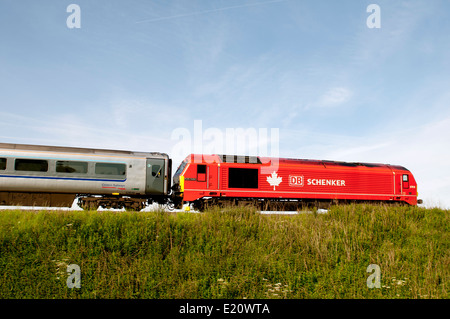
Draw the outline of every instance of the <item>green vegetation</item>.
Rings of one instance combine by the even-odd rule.
[[[0,298],[429,298],[449,298],[449,211],[414,207],[395,207],[351,205],[332,208],[327,214],[306,213],[295,215],[261,215],[251,208],[216,209],[201,214],[154,212],[5,211],[0,211]],[[81,288],[69,289],[66,284],[68,264],[78,264],[81,270]],[[371,273],[365,272],[370,263],[379,265],[381,272],[381,288],[368,288],[366,282]]]

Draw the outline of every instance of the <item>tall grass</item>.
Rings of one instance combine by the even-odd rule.
[[[154,212],[134,212],[22,211],[0,211],[0,298],[449,298],[449,211],[414,207],[395,207],[351,205],[332,208],[327,214],[261,215],[251,208],[214,209],[201,214]],[[68,264],[78,264],[81,270],[81,289],[69,289],[66,284]],[[366,281],[370,274],[365,271],[370,264],[378,264],[381,270],[381,288],[368,289]]]

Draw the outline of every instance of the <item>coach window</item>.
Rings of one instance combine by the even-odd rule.
[[[73,161],[57,161],[56,164],[56,172],[63,173],[79,173],[83,174],[87,173],[88,168],[88,164],[87,162]]]
[[[6,158],[0,158],[0,170],[6,170]]]
[[[42,172],[47,172],[48,170],[48,162],[45,160],[25,159],[16,159],[15,162],[15,170],[18,171]]]
[[[158,178],[161,176],[161,166],[159,165],[152,165],[152,176]]]
[[[95,174],[106,175],[125,175],[126,170],[126,166],[125,164],[107,163],[96,163],[95,166]]]

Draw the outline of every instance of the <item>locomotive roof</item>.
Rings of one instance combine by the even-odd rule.
[[[148,155],[157,156],[163,156],[165,157],[169,155],[164,153],[154,152],[138,152],[122,150],[101,149],[72,147],[58,146],[34,145],[24,144],[0,143],[0,149],[18,150],[41,151],[67,152],[73,153],[94,154],[104,154],[125,155],[129,155],[144,156]]]
[[[356,162],[335,161],[329,160],[300,159],[286,158],[261,157],[255,156],[224,155],[217,155],[222,163],[237,163],[256,164],[269,163],[272,159],[276,159],[280,162],[286,164],[298,164],[319,165],[332,166],[355,167],[362,166],[369,167],[388,168],[386,167],[409,171],[405,167],[397,165],[386,164],[378,163]]]

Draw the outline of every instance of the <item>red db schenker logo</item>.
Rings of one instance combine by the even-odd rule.
[[[303,187],[304,185],[304,176],[298,176],[290,175],[289,178],[289,184],[290,186],[294,186]]]

